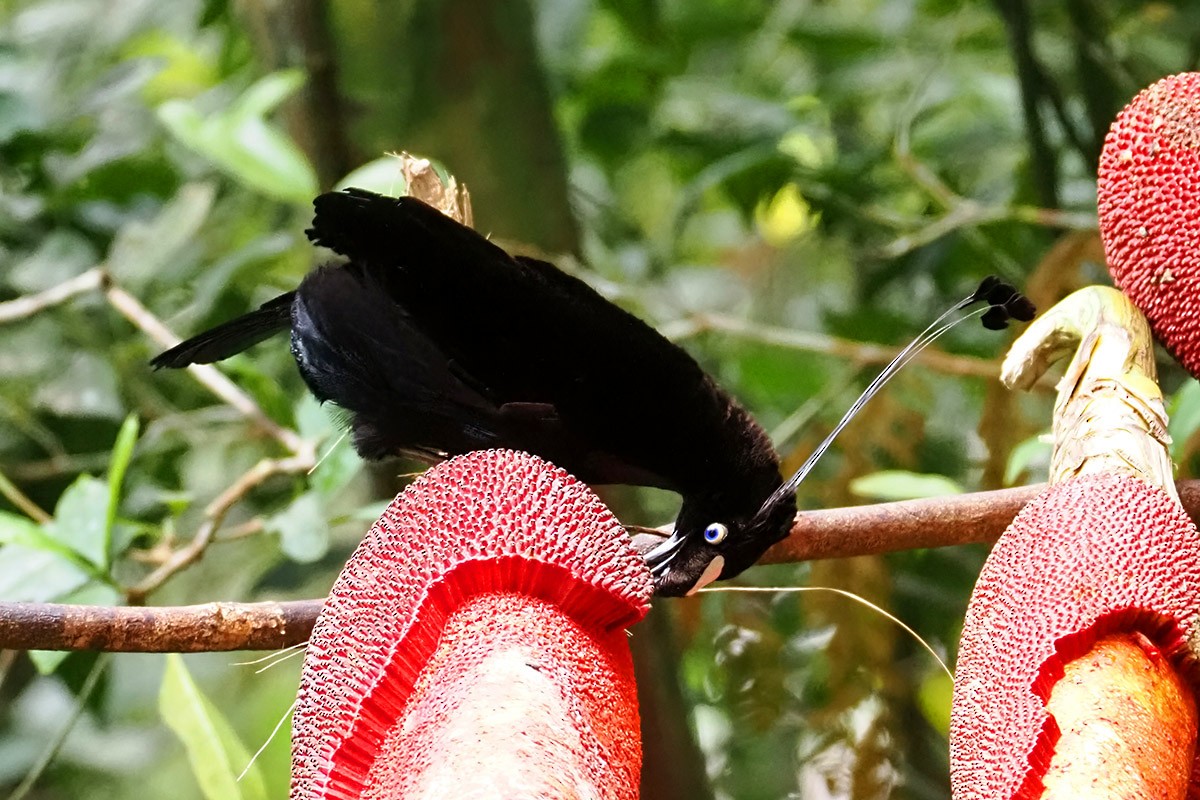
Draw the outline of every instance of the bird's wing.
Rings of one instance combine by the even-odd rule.
[[[319,399],[332,401],[348,412],[356,449],[366,458],[378,458],[414,451],[428,457],[451,456],[483,448],[508,448],[531,452],[552,461],[587,482],[667,486],[664,480],[607,452],[603,444],[564,420],[555,404],[537,396],[498,392],[486,378],[466,370],[439,345],[405,307],[379,285],[386,278],[377,267],[352,262],[342,267],[323,267],[307,277],[299,290],[293,325],[293,351],[305,380]],[[458,321],[469,327],[470,319]]]

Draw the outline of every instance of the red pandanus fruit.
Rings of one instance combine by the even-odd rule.
[[[1200,376],[1200,73],[1184,73],[1162,79],[1137,95],[1116,118],[1105,140],[1099,166],[1098,195],[1100,229],[1108,265],[1115,282],[1145,314],[1156,336],[1192,375]]]
[[[371,529],[335,583],[309,643],[293,725],[292,800],[319,798],[636,798],[641,755],[636,689],[625,629],[645,615],[652,590],[649,572],[616,519],[584,484],[535,456],[509,451],[479,451],[437,465],[397,497]]]
[[[969,603],[957,662],[951,725],[951,775],[955,800],[999,800],[1039,798],[1197,798],[1196,761],[1197,616],[1200,612],[1200,536],[1175,495],[1162,397],[1155,381],[1153,347],[1147,322],[1122,294],[1110,288],[1092,287],[1073,294],[1030,326],[1011,348],[1001,374],[1007,385],[1028,388],[1055,359],[1074,354],[1059,387],[1053,423],[1054,445],[1050,486],[1021,511],[990,553]]]

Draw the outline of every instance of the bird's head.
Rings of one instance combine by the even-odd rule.
[[[751,513],[728,512],[728,507],[716,498],[703,498],[684,503],[671,536],[645,556],[653,575],[656,594],[663,596],[688,596],[715,580],[734,577],[756,562],[770,546],[788,534],[796,511],[795,494],[789,493],[776,497]]]

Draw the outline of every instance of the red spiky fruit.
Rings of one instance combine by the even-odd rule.
[[[1131,475],[1103,472],[1072,478],[1050,487],[1023,509],[989,555],[968,608],[957,665],[951,727],[952,784],[955,800],[1026,800],[1043,797],[1043,782],[1063,732],[1057,719],[1047,711],[1047,701],[1064,675],[1064,667],[1113,634],[1134,633],[1144,636],[1191,686],[1195,686],[1196,662],[1188,643],[1200,634],[1200,535],[1178,502],[1161,489]],[[1164,777],[1172,769],[1186,786],[1195,759],[1170,764],[1154,758],[1150,767]],[[1164,749],[1164,753],[1191,753],[1190,747]]]
[[[625,628],[645,615],[652,589],[649,573],[618,522],[584,484],[534,456],[506,451],[471,453],[436,466],[397,497],[369,532],[335,584],[308,646],[294,722],[292,798],[529,797],[635,799],[641,759],[635,686]]]
[[[1155,335],[1192,375],[1200,376],[1200,73],[1184,73],[1162,79],[1137,95],[1116,118],[1105,140],[1099,166],[1098,201],[1101,234],[1109,269],[1117,285],[1131,298],[1149,320]]]

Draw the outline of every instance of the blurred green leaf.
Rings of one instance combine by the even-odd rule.
[[[138,438],[140,426],[136,415],[129,415],[123,423],[113,446],[108,473],[108,497],[104,522],[104,546],[105,558],[104,567],[110,565],[115,554],[113,531],[120,505],[123,483]]]
[[[106,570],[109,565],[107,523],[110,492],[107,483],[89,475],[80,475],[61,495],[55,509],[54,519],[46,525],[47,532],[58,541],[66,545],[100,569]]]
[[[319,560],[329,549],[330,530],[323,505],[316,493],[310,492],[299,496],[282,512],[264,520],[264,529],[280,536],[281,547],[285,555],[297,562],[310,563]]]
[[[216,195],[216,186],[209,182],[196,182],[183,185],[173,198],[162,207],[154,218],[148,221],[132,220],[124,225],[116,234],[106,259],[108,268],[116,279],[129,289],[138,290],[153,282],[169,283],[177,279],[188,264],[183,255],[186,249],[193,246],[196,235],[209,215]]]
[[[28,657],[40,674],[45,675],[53,674],[61,664],[71,653],[70,651],[42,650],[32,650],[27,652]]]
[[[1177,461],[1182,456],[1182,449],[1190,438],[1200,426],[1200,381],[1190,380],[1185,382],[1170,400],[1168,410],[1169,415],[1168,432],[1172,440],[1169,449],[1172,459]]]
[[[118,381],[113,365],[96,354],[88,352],[78,352],[69,356],[66,365],[60,364],[50,376],[38,386],[33,398],[37,406],[60,417],[95,417],[113,419],[123,417],[124,410],[118,389]]]
[[[8,279],[14,288],[23,292],[33,292],[45,290],[80,274],[96,265],[98,259],[94,245],[82,234],[69,229],[50,231],[36,249],[12,267]]]
[[[68,555],[46,547],[32,547],[20,544],[9,544],[0,548],[0,597],[6,601],[27,602],[50,602],[86,584],[92,577],[87,567]]]
[[[239,354],[222,362],[224,370],[232,377],[236,378],[239,385],[248,392],[269,417],[284,426],[291,427],[295,424],[292,413],[293,396],[278,379],[278,375],[264,368],[252,354]]]
[[[311,484],[327,501],[356,476],[362,468],[362,460],[354,450],[348,433],[342,425],[334,423],[337,412],[332,407],[318,403],[312,396],[306,394],[296,405],[295,412],[298,431],[306,439],[319,441],[320,461],[311,474]]]
[[[918,691],[918,702],[922,713],[931,726],[945,737],[949,734],[953,687],[953,683],[950,677],[939,670],[929,674],[920,684]]]
[[[963,488],[956,482],[944,475],[915,473],[901,470],[885,470],[862,476],[851,481],[850,489],[855,495],[882,501],[893,501],[936,497],[963,493]]]
[[[265,76],[248,88],[245,93],[227,108],[205,116],[188,100],[171,100],[158,107],[159,119],[181,143],[202,155],[240,181],[280,200],[299,203],[308,203],[317,191],[316,177],[305,156],[287,136],[263,118],[302,84],[304,79],[300,71],[282,71]]]
[[[221,713],[217,710],[194,682],[181,655],[169,653],[166,657],[166,669],[159,695],[159,710],[163,719],[184,745],[196,779],[207,800],[266,800],[265,784],[257,765],[251,765],[239,782],[238,776],[251,757]]]
[[[210,88],[217,82],[218,76],[213,64],[196,44],[162,30],[150,30],[130,41],[124,50],[124,56],[131,58],[151,58],[160,62],[161,67],[143,89],[144,96],[149,103],[160,103],[171,98],[190,97]]]
[[[41,527],[28,518],[5,512],[0,510],[0,545],[16,544],[29,547],[67,552],[70,550],[44,532]]]
[[[379,502],[371,503],[361,506],[353,511],[347,518],[349,520],[374,522],[381,517],[386,509],[390,505],[391,501],[381,501]]]
[[[1004,481],[1005,486],[1012,486],[1018,481],[1023,473],[1036,467],[1043,467],[1041,474],[1031,475],[1033,482],[1040,482],[1045,480],[1046,476],[1044,468],[1048,466],[1052,451],[1052,444],[1045,436],[1039,435],[1025,440],[1013,448],[1005,468]]]
[[[342,189],[352,187],[360,188],[389,196],[401,196],[407,193],[406,185],[401,168],[401,162],[394,156],[388,155],[368,162],[356,168],[339,181],[336,188]]]

